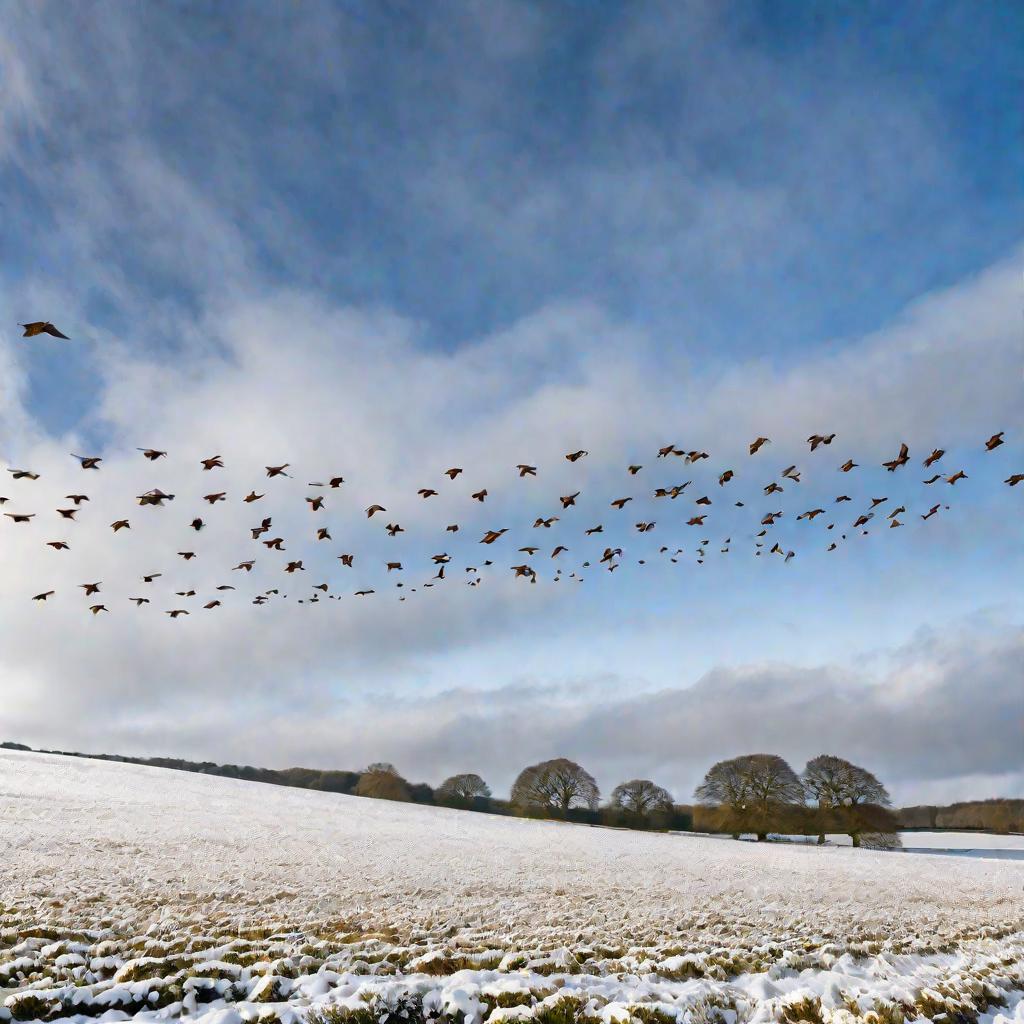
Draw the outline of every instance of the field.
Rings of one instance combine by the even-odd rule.
[[[355,1024],[535,1020],[542,1024],[782,1021],[1024,1021],[1024,862],[735,842],[712,837],[642,834],[382,802],[128,765],[0,751],[0,1017],[21,1020],[202,1019],[209,1024],[317,1019]]]

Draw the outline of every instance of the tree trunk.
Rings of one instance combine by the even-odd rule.
[[[767,833],[763,832],[757,832],[757,841],[762,842],[766,841],[767,837]]]
[[[824,845],[826,841],[825,831],[824,833],[823,829],[819,834],[817,840],[817,845]]]
[[[852,847],[860,847],[860,833],[851,833]]]

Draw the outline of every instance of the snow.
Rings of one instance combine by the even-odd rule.
[[[311,1007],[365,1008],[369,998],[383,1020],[456,1017],[470,1024],[551,1018],[566,998],[578,1002],[577,1021],[635,1020],[638,1006],[681,1021],[862,1020],[875,1007],[900,1006],[906,1020],[981,1014],[993,1024],[1022,1020],[1018,993],[1024,990],[1024,862],[882,853],[834,846],[741,843],[715,837],[645,834],[375,801],[137,766],[0,750],[0,1004],[17,1019],[68,1017],[75,1021],[184,1019],[211,1024],[301,1020]]]

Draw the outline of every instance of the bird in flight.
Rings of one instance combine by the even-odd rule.
[[[155,461],[167,455],[166,451],[162,451],[150,448],[137,448],[143,454],[145,458],[151,461]]]
[[[770,439],[766,437],[757,437],[749,446],[749,454],[752,455],[756,454],[764,445],[770,443]]]
[[[927,468],[929,468],[945,454],[945,450],[936,448],[937,449],[933,449],[932,453],[923,460],[923,465]]]
[[[110,524],[114,533],[116,533],[123,529],[130,529],[130,525],[128,520],[118,520]]]
[[[40,601],[45,602],[49,597],[54,595],[56,591],[52,590],[35,595],[32,599],[34,601]]]
[[[80,462],[82,469],[87,470],[98,470],[102,459],[98,457],[84,457],[71,452],[71,456]]]
[[[992,435],[985,443],[985,447],[987,451],[992,451],[996,448],[1004,443],[1003,439],[1004,431],[1001,431]]]
[[[70,340],[70,338],[55,327],[53,323],[47,322],[39,321],[19,324],[24,328],[22,337],[33,337],[42,334],[47,334],[56,338],[64,340]]]
[[[215,468],[223,468],[224,464],[220,455],[217,455],[212,457],[200,460],[204,471],[209,471]]]
[[[584,450],[579,450],[565,455],[566,461],[575,462],[589,454],[589,452]]]
[[[285,471],[291,464],[285,464],[278,466],[265,466],[267,478],[272,478],[278,476],[290,476]]]
[[[897,457],[889,461],[882,463],[883,467],[892,473],[898,468],[906,464],[909,460],[909,451],[908,447],[905,443],[901,443],[900,450]]]
[[[8,472],[12,474],[14,480],[28,479],[29,480],[34,481],[39,479],[39,474],[28,470],[10,468]]]
[[[536,467],[524,464],[518,464],[516,468],[519,471],[520,479],[528,475],[536,477],[537,471]]]
[[[811,451],[815,451],[819,445],[830,445],[836,436],[835,432],[827,435],[823,435],[813,434],[807,438]]]

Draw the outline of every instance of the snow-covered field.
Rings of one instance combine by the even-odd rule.
[[[920,856],[830,847],[749,844],[708,837],[640,834],[396,804],[97,761],[0,751],[0,1016],[21,1020],[205,1019],[206,1024],[295,1021],[307,1015],[354,1024],[415,1024],[447,1018],[458,1024],[521,1018],[546,1024],[694,1021],[1024,1021],[1024,863]]]

